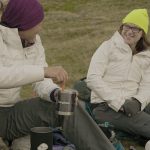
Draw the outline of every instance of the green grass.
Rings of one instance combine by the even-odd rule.
[[[88,0],[41,0],[45,11],[45,18],[43,26],[43,31],[41,32],[41,36],[46,52],[46,58],[49,65],[62,65],[66,69],[69,74],[69,80],[67,84],[67,87],[71,88],[74,82],[82,77],[86,76],[90,60],[94,52],[99,46],[102,42],[112,36],[113,33],[118,29],[121,24],[121,21],[128,12],[136,8],[147,8],[150,12],[150,1],[148,0]],[[32,87],[28,86],[24,88],[22,93],[23,97],[27,97],[31,95],[31,88]],[[137,150],[142,150],[143,148],[137,146]],[[148,33],[148,38],[150,35]]]
[[[75,81],[84,76],[86,76],[87,71],[92,55],[96,49],[103,41],[107,39],[118,29],[121,24],[121,20],[127,13],[133,9],[138,8],[149,8],[150,4],[148,0],[124,0],[75,0],[77,1],[69,0],[57,0],[53,1],[51,0],[43,1],[43,5],[45,9],[45,15],[46,15],[42,34],[41,32],[42,41],[43,39],[43,44],[46,50],[46,54],[47,62],[51,65],[62,65],[68,72],[70,76],[70,79],[68,83],[69,88]]]

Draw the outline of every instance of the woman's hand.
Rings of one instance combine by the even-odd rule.
[[[44,77],[47,78],[51,78],[52,79],[54,83],[59,84],[62,86],[65,84],[68,79],[68,74],[64,69],[62,66],[54,66],[50,67],[44,67]]]
[[[131,117],[137,114],[141,109],[141,104],[137,99],[133,98],[129,99],[127,99],[121,108],[121,112],[122,111],[129,117]]]

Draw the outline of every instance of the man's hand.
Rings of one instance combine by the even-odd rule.
[[[131,117],[137,114],[141,109],[141,104],[137,99],[133,98],[129,99],[127,99],[123,105],[120,110],[124,112],[128,117]]]
[[[54,102],[58,103],[58,102],[60,98],[60,94],[61,92],[59,88],[57,88],[53,90],[50,94],[50,99]]]
[[[65,84],[68,79],[68,75],[66,71],[65,71],[63,67],[59,66],[54,66],[52,67],[44,67],[44,77],[47,78],[51,78],[56,84],[60,84],[62,86]]]

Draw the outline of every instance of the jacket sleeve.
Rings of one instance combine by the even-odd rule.
[[[134,97],[138,100],[140,101],[141,105],[141,110],[143,110],[150,102],[150,67],[148,67],[143,74],[142,77],[139,87],[137,94],[134,96],[132,97]]]
[[[0,89],[8,89],[22,86],[26,84],[30,84],[34,82],[40,81],[44,79],[44,74],[43,67],[34,65],[14,65],[16,66],[3,65],[3,63],[0,63],[0,85]],[[2,40],[2,35],[0,35],[0,52],[1,50],[0,62],[1,62],[4,57],[5,60],[5,55],[3,55],[3,51],[6,51],[7,53],[7,47],[3,39]],[[1,31],[0,34],[2,34]]]
[[[87,76],[87,85],[99,98],[104,100],[108,103],[110,107],[116,111],[118,111],[118,103],[119,103],[120,99],[120,95],[118,95],[114,94],[112,90],[103,79],[103,77],[107,68],[107,66],[109,62],[109,58],[111,53],[109,43],[108,45],[106,40],[100,47],[99,47],[93,56],[91,60]],[[117,101],[118,99],[119,101]]]
[[[50,100],[50,94],[55,88],[59,88],[57,87],[59,86],[54,83],[53,82],[51,79],[45,78],[43,79],[45,80],[38,82],[34,83],[33,86],[34,91],[43,99],[48,100]],[[39,53],[36,59],[36,62],[35,60],[36,65],[44,67],[46,67],[49,65],[46,62],[45,56],[45,52],[43,47],[39,36],[37,36],[38,51]]]
[[[0,89],[8,89],[18,87],[35,82],[43,80],[44,78],[43,68],[37,66],[31,65],[29,66],[20,66],[6,67],[0,66]]]

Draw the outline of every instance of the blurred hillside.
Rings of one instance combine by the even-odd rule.
[[[44,21],[43,30],[41,34],[42,40],[43,40],[43,44],[46,50],[46,58],[49,65],[61,65],[68,71],[70,79],[67,86],[72,86],[73,82],[85,76],[86,76],[87,70],[92,56],[94,52],[104,40],[108,39],[119,27],[121,23],[122,18],[130,11],[136,8],[145,8],[150,9],[150,1],[148,0],[116,0],[54,0],[42,0],[46,16]]]
[[[69,74],[69,81],[66,87],[71,87],[75,81],[85,76],[86,76],[90,60],[94,52],[104,40],[107,40],[120,26],[122,20],[127,13],[136,8],[147,8],[150,13],[150,1],[148,0],[103,0],[41,0],[43,6],[45,11],[45,19],[43,25],[43,30],[41,34],[42,41],[46,51],[46,58],[49,65],[62,65],[66,69]],[[26,91],[24,95],[28,95]]]

